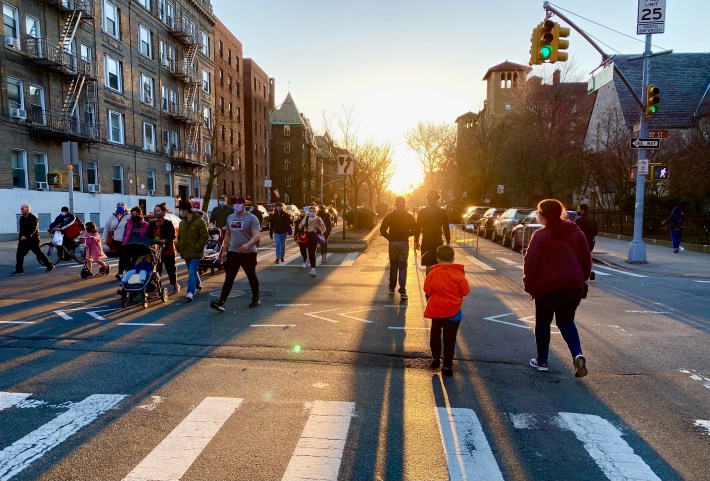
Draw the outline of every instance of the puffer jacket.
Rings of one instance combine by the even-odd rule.
[[[461,309],[463,298],[470,293],[470,287],[468,282],[465,277],[464,265],[458,264],[445,264],[441,263],[433,266],[429,274],[426,276],[424,284],[424,292],[430,297],[425,310],[424,317],[429,318],[449,318],[456,315]]]
[[[179,226],[177,249],[181,257],[186,260],[202,258],[204,249],[208,239],[208,232],[206,223],[201,216],[193,214],[192,218],[188,221],[187,219],[183,219]]]

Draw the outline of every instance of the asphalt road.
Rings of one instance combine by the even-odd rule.
[[[61,266],[49,275],[40,271],[0,281],[0,480],[118,480],[122,479],[245,480],[312,479],[400,480],[491,479],[522,480],[706,480],[710,475],[710,284],[682,277],[640,274],[620,268],[597,267],[597,278],[578,311],[578,324],[590,375],[575,380],[570,356],[559,334],[553,334],[549,373],[537,373],[526,364],[534,355],[533,304],[521,289],[521,256],[488,241],[481,241],[480,255],[461,245],[456,260],[464,264],[473,291],[464,304],[464,322],[459,332],[454,378],[444,378],[429,368],[428,321],[424,319],[423,274],[410,258],[408,303],[388,293],[386,241],[378,238],[365,254],[334,253],[313,279],[300,266],[296,246],[289,244],[286,265],[274,265],[267,234],[263,234],[259,271],[263,305],[249,310],[250,291],[241,273],[223,314],[207,307],[220,289],[223,275],[204,278],[205,291],[186,305],[179,296],[143,309],[140,304],[121,310],[112,276],[80,281],[78,266]]]

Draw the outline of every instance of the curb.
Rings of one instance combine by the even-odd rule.
[[[365,237],[359,240],[341,241],[328,244],[328,252],[364,252],[378,235],[381,222],[380,220],[375,226]]]

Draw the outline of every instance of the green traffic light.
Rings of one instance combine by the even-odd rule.
[[[650,109],[653,114],[657,113],[658,109],[658,107],[654,106],[653,105]]]
[[[550,57],[553,51],[552,47],[548,45],[543,47],[542,47],[540,51],[540,54],[543,59],[546,59]]]

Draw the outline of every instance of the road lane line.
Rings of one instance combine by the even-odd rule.
[[[612,268],[605,266],[595,266],[595,272],[598,273],[600,272],[596,269],[603,269],[614,272],[622,274],[633,277],[642,278],[647,278],[648,276],[633,273],[617,269]]]
[[[58,304],[83,304],[87,302],[88,301],[57,301]]]
[[[250,327],[277,327],[281,328],[290,327],[297,327],[297,325],[291,324],[251,324]]]
[[[493,322],[504,324],[512,326],[526,329],[530,329],[530,327],[518,324],[502,321],[497,318],[513,315],[515,314],[513,313],[507,313],[509,314],[504,314],[495,316],[485,317],[482,319],[487,320]]]
[[[474,264],[480,267],[486,271],[496,271],[496,269],[495,268],[491,266],[472,256],[466,256],[466,260],[467,259]]]
[[[158,323],[119,323],[116,325],[123,326],[154,326],[158,327],[163,326],[166,324]]]
[[[560,412],[557,418],[561,427],[574,433],[578,440],[582,442],[584,447],[604,473],[608,479],[623,481],[643,480],[648,481],[660,481],[660,479],[650,468],[633,450],[622,437],[622,433],[608,421],[596,415]]]
[[[322,256],[317,256],[316,263],[316,267],[320,266],[323,262],[322,260]],[[330,258],[331,254],[329,253],[327,253],[326,256],[326,260]]]
[[[353,266],[354,262],[357,258],[359,254],[359,253],[355,252],[351,252],[353,253],[348,253],[343,260],[340,265],[343,266]]]
[[[240,406],[243,400],[239,398],[207,397],[169,434],[125,477],[123,481],[140,481],[149,480],[160,481],[179,480],[191,466],[200,454],[225,423]]]
[[[289,263],[301,257],[300,253],[298,253],[285,258],[283,262],[279,264],[274,264],[274,266],[283,267],[287,266]]]
[[[449,476],[452,481],[503,481],[503,477],[477,416],[473,410],[461,408],[446,408],[436,407],[435,411],[448,466]]]
[[[594,273],[596,274],[594,275],[607,276],[611,276],[613,275],[602,271],[594,270],[591,271]]]
[[[710,281],[700,280],[695,280],[696,283],[710,283]]]
[[[296,307],[305,306],[309,306],[312,304],[276,304],[275,307]]]
[[[318,314],[326,312],[330,312],[341,309],[339,308],[334,308],[336,309],[331,309],[320,311],[313,312],[309,313],[305,313],[304,315],[318,319],[324,320],[333,323],[338,323],[339,321],[320,316],[316,315]]]
[[[497,257],[495,258],[509,265],[513,266],[517,266],[519,264],[516,262],[511,260],[504,257]]]
[[[0,481],[6,481],[15,476],[84,427],[96,420],[99,416],[114,407],[127,396],[117,395],[96,394],[88,397],[82,401],[73,405],[65,412],[25,436],[0,452]]]
[[[0,321],[0,324],[18,324],[22,325],[27,324],[33,324],[36,322],[34,321]]]
[[[54,313],[58,315],[60,317],[65,320],[73,320],[73,318],[62,311],[60,310],[55,310]]]
[[[397,330],[430,330],[430,327],[417,327],[397,326],[388,326],[388,329]]]
[[[351,402],[325,401],[315,401],[303,431],[283,476],[283,481],[337,480],[346,440],[355,405]]]
[[[0,411],[10,408],[18,404],[30,396],[31,396],[31,393],[16,393],[4,392],[0,391]]]

